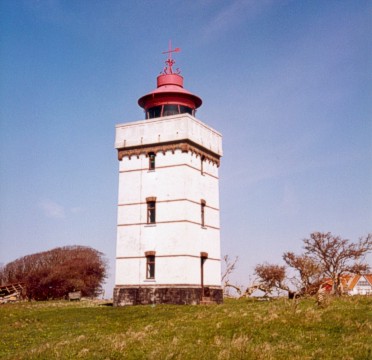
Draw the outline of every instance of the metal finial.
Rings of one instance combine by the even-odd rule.
[[[164,68],[163,73],[164,75],[176,73],[177,74],[181,73],[179,72],[181,71],[177,68],[175,72],[173,72],[173,68],[172,68],[175,63],[175,60],[172,59],[172,53],[181,51],[181,49],[179,48],[172,49],[171,40],[169,40],[169,47],[168,51],[165,51],[161,53],[164,54],[168,54],[168,57],[166,61],[165,62],[167,66]]]

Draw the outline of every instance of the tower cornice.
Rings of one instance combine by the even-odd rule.
[[[171,141],[162,143],[152,144],[148,144],[137,146],[121,148],[118,148],[118,160],[121,161],[124,157],[128,157],[129,159],[133,156],[137,156],[144,155],[147,157],[149,153],[155,153],[161,152],[165,155],[167,151],[171,151],[173,154],[176,150],[180,150],[183,152],[190,152],[197,155],[197,156],[202,157],[206,160],[215,164],[219,167],[221,155],[215,153],[188,139],[181,139],[183,140]]]

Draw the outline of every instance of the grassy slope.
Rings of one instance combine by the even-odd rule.
[[[312,300],[303,300],[296,306],[285,300],[262,302],[250,300],[227,300],[224,305],[214,306],[144,306],[117,308],[96,305],[90,302],[73,303],[63,302],[51,302],[12,304],[0,306],[0,358],[5,359],[185,359],[360,359],[372,359],[371,335],[372,331],[372,297],[335,299],[326,309],[317,308]]]

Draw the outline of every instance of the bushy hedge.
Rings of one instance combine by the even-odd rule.
[[[96,296],[102,291],[102,284],[107,275],[107,262],[102,253],[92,248],[83,246],[67,246],[57,248],[47,251],[25,256],[7,264],[0,271],[0,283],[3,285],[22,282],[25,286],[25,295],[28,299],[43,300],[64,298],[70,291],[81,291],[83,296]]]

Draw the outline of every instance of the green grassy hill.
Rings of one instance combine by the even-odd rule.
[[[202,306],[143,306],[116,308],[88,301],[76,302],[48,302],[9,304],[0,306],[0,359],[187,359],[372,359],[372,297],[335,298],[326,308],[318,308],[313,300],[302,300],[296,305],[290,301],[284,299],[267,302],[261,302],[250,299],[244,300],[226,300],[224,305]]]

